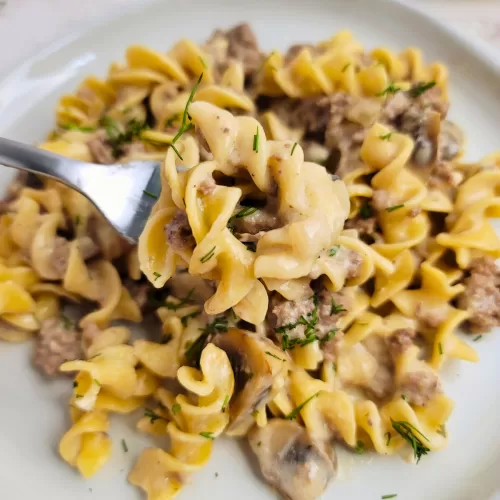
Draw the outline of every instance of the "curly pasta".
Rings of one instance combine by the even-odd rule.
[[[169,453],[159,449],[147,449],[141,455],[129,476],[129,481],[147,492],[149,500],[173,498],[182,487],[187,475],[196,471],[205,465],[211,454],[212,440],[221,434],[229,421],[229,413],[225,411],[233,393],[234,387],[233,371],[226,354],[220,349],[209,343],[203,351],[200,361],[200,371],[186,367],[180,368],[177,376],[179,381],[189,392],[190,396],[179,395],[175,398],[162,388],[159,396],[165,407],[169,409],[172,419],[166,427],[166,433],[170,436],[171,446]],[[178,409],[174,410],[174,404]]]
[[[264,54],[247,24],[217,32],[204,44],[182,39],[167,52],[137,44],[127,48],[123,63],[112,63],[103,79],[89,75],[73,93],[62,96],[56,110],[56,126],[39,147],[81,161],[111,164],[144,159],[160,160],[161,190],[136,248],[126,243],[84,196],[52,180],[18,179],[9,188],[0,209],[0,339],[11,343],[34,339],[33,363],[46,374],[75,373],[70,401],[71,426],[59,442],[60,457],[87,478],[97,472],[110,457],[109,416],[144,410],[136,429],[170,443],[143,450],[129,476],[130,483],[142,489],[150,500],[172,499],[210,458],[214,438],[247,436],[265,479],[283,496],[294,500],[316,499],[336,473],[335,445],[342,444],[356,453],[398,454],[415,462],[448,444],[446,425],[455,404],[445,395],[439,372],[450,359],[477,362],[480,357],[458,330],[477,333],[474,342],[500,323],[500,241],[489,219],[499,216],[500,153],[493,153],[476,162],[463,162],[465,135],[448,117],[448,69],[438,61],[427,65],[419,49],[411,47],[399,53],[383,46],[366,51],[350,32],[342,31],[325,41]],[[142,323],[147,331],[139,337],[122,322]]]

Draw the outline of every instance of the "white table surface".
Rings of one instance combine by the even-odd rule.
[[[127,7],[141,2],[141,0],[0,0],[0,76],[28,56],[54,40],[70,34],[81,27],[115,11],[119,12]],[[406,0],[432,15],[464,31],[485,39],[496,47],[500,56],[500,0]]]

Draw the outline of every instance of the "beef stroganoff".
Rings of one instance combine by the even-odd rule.
[[[34,341],[33,365],[48,377],[60,373],[74,375],[69,411],[72,424],[59,441],[60,457],[87,478],[98,472],[112,454],[109,414],[143,411],[136,429],[155,438],[168,436],[169,448],[151,447],[142,451],[128,478],[152,500],[171,499],[208,460],[218,436],[246,437],[266,480],[284,499],[307,500],[319,497],[336,475],[338,445],[359,453],[397,454],[416,463],[447,445],[446,423],[455,404],[444,392],[437,372],[450,358],[479,361],[471,344],[500,323],[500,273],[494,261],[500,254],[500,241],[487,218],[499,216],[500,157],[496,152],[473,164],[462,161],[464,138],[460,128],[448,119],[448,73],[443,63],[426,64],[419,50],[411,47],[399,54],[382,47],[368,52],[346,31],[316,45],[295,45],[286,52],[263,53],[247,24],[225,31],[217,30],[203,46],[184,39],[164,53],[139,45],[128,47],[124,63],[113,63],[105,80],[90,75],[73,94],[61,97],[56,113],[56,127],[40,147],[73,158],[107,164],[140,159],[162,159],[161,192],[136,248],[123,241],[83,196],[54,181],[20,177],[10,185],[0,213],[0,339],[10,342]],[[152,317],[144,337],[133,341],[127,322],[140,323]],[[69,304],[79,318],[68,317],[64,309]]]

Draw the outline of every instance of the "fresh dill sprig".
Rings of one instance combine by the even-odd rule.
[[[307,399],[293,410],[287,415],[284,418],[288,420],[292,420],[295,419],[302,409],[313,399],[319,395],[321,391],[318,391]]]
[[[392,426],[395,431],[403,437],[412,447],[414,452],[414,456],[418,463],[423,455],[426,455],[430,450],[423,442],[422,437],[426,442],[430,441],[417,429],[413,425],[408,422],[404,421],[395,421],[391,419]]]

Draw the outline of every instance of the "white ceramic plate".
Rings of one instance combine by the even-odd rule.
[[[462,39],[407,7],[380,0],[290,0],[233,2],[221,0],[146,1],[141,8],[79,33],[49,48],[27,61],[0,83],[0,135],[31,143],[41,140],[54,123],[54,111],[59,96],[74,89],[86,74],[105,75],[109,62],[122,59],[126,46],[132,43],[143,43],[164,51],[180,38],[189,37],[201,42],[217,27],[228,27],[240,21],[251,22],[264,49],[284,49],[292,43],[315,41],[327,38],[339,29],[350,28],[366,46],[385,45],[398,49],[411,45],[420,46],[429,60],[440,59],[449,65],[451,76],[452,118],[464,128],[469,138],[469,159],[476,159],[499,148],[498,118],[500,114],[500,67],[480,44]],[[491,498],[500,490],[500,427],[497,422],[500,411],[500,373],[496,356],[500,351],[500,337],[498,332],[474,344],[482,358],[480,364],[451,363],[446,366],[444,377],[446,390],[456,401],[456,408],[448,427],[451,439],[447,450],[425,456],[418,466],[409,465],[396,458],[341,455],[341,478],[331,485],[324,498],[380,499],[384,494],[398,494],[398,499],[476,500]],[[135,433],[133,427],[137,415],[130,419],[113,418],[111,432],[114,442],[113,459],[91,480],[86,482],[58,458],[56,449],[59,438],[68,427],[67,403],[70,390],[68,382],[45,382],[30,368],[31,345],[16,346],[0,343],[0,500],[40,500],[139,499],[139,493],[126,483],[127,472],[143,446],[154,444]],[[216,445],[210,465],[195,476],[180,498],[254,499],[273,498],[273,494],[261,480],[244,444],[221,439]],[[0,184],[4,187],[12,172],[2,167],[0,171]],[[126,455],[119,444],[122,438],[126,439],[130,451]]]

